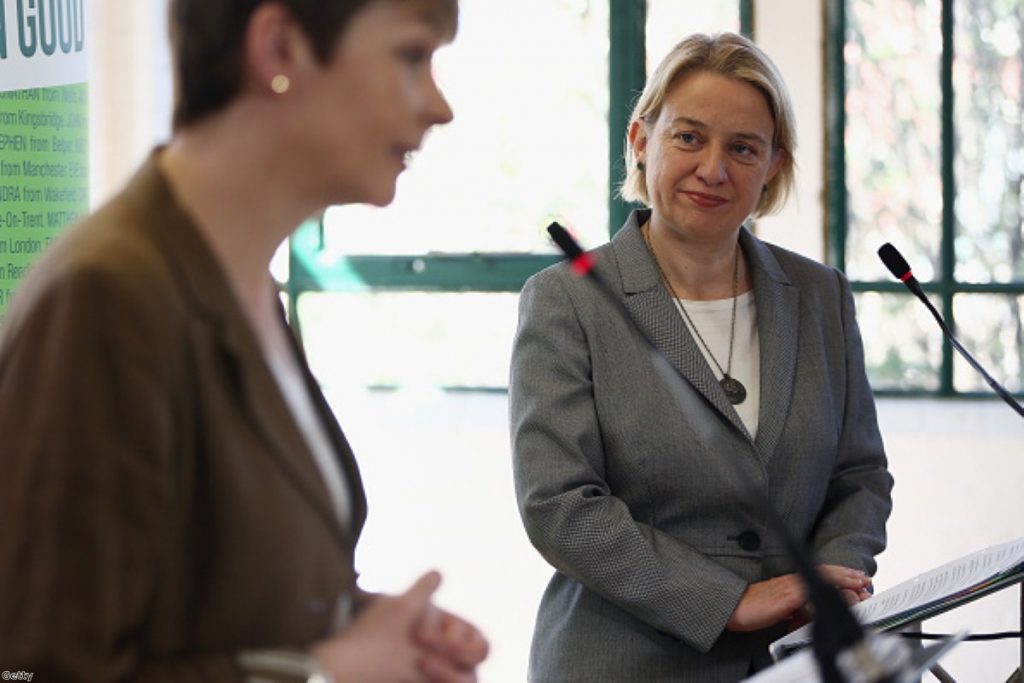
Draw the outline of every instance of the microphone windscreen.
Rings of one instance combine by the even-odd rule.
[[[582,249],[571,236],[566,229],[557,222],[553,222],[548,226],[547,230],[552,239],[561,250],[570,260],[574,260],[580,257],[583,253]]]
[[[898,250],[889,243],[884,243],[878,250],[878,254],[881,259],[890,272],[899,280],[904,281],[911,271],[910,266]]]

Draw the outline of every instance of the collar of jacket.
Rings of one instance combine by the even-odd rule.
[[[639,229],[650,217],[651,209],[638,209],[633,211],[611,242],[623,293],[623,303],[636,323],[682,376],[696,388],[734,427],[757,447],[759,457],[766,462],[775,450],[783,430],[792,392],[797,356],[797,341],[799,325],[799,289],[793,285],[770,248],[743,226],[738,239],[752,271],[760,351],[761,382],[758,435],[753,439],[724,392],[662,284],[660,274]]]
[[[156,162],[161,149],[156,149],[128,184],[124,194],[146,216],[137,229],[148,231],[154,241],[160,245],[192,311],[208,325],[221,347],[226,375],[236,384],[234,389],[251,424],[291,482],[302,491],[304,499],[313,505],[343,543],[350,545],[359,532],[366,514],[366,502],[354,456],[317,387],[298,345],[292,344],[315,407],[334,448],[351,493],[352,505],[351,529],[343,529],[306,439],[301,433],[267,363],[260,344],[231,288],[226,275],[191,218],[181,206]],[[285,324],[282,310],[281,325]]]

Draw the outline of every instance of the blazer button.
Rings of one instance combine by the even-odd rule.
[[[745,530],[733,539],[737,540],[739,547],[746,551],[755,551],[759,549],[761,544],[760,536],[754,531],[750,530]]]

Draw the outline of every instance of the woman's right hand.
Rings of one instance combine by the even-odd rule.
[[[437,670],[429,665],[425,668],[426,651],[414,638],[417,626],[432,607],[430,601],[441,580],[438,572],[429,572],[417,580],[405,593],[396,596],[379,595],[340,633],[316,644],[311,649],[311,654],[323,670],[337,681],[357,681],[369,683],[470,683],[476,679],[474,673],[452,670],[444,677],[439,677]]]
[[[754,631],[769,627],[787,619],[805,605],[805,589],[802,581],[797,574],[787,574],[767,580],[750,584],[742,595],[738,604],[726,625],[726,630],[738,632]]]

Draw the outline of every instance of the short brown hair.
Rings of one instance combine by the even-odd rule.
[[[188,126],[226,106],[235,96],[240,88],[244,38],[250,17],[261,4],[272,1],[288,9],[307,35],[318,59],[325,64],[336,42],[353,16],[365,6],[377,0],[170,0],[168,22],[174,68],[175,98],[172,123],[175,130]],[[457,24],[457,0],[431,0],[431,9],[435,9],[453,37]]]
[[[702,71],[719,74],[752,85],[764,95],[774,120],[774,138],[771,145],[785,155],[779,169],[762,194],[754,211],[756,216],[772,213],[780,209],[793,188],[795,171],[796,128],[792,104],[781,74],[767,55],[749,39],[734,33],[722,33],[717,35],[694,34],[679,42],[660,63],[648,81],[633,110],[626,133],[636,121],[652,123],[657,120],[666,97],[673,84],[684,74]],[[636,159],[627,135],[624,154],[626,175],[620,188],[620,194],[625,200],[649,203],[649,196],[644,173],[637,168]]]

